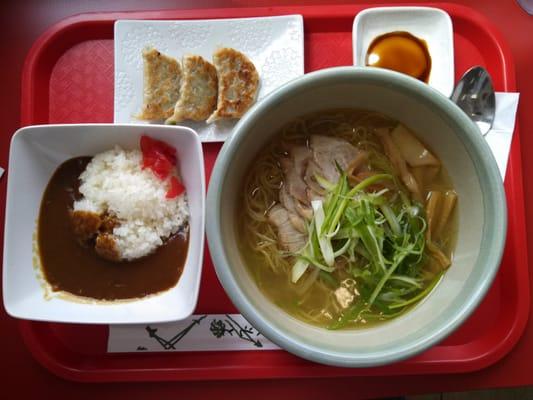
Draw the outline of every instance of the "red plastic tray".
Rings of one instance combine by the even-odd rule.
[[[20,321],[20,331],[30,351],[40,363],[59,376],[78,381],[121,381],[239,379],[440,373],[465,372],[483,368],[497,361],[511,349],[522,334],[529,313],[529,294],[520,144],[518,130],[514,136],[505,184],[509,213],[509,225],[506,248],[500,270],[491,289],[482,304],[461,328],[441,343],[414,358],[388,366],[366,369],[351,369],[328,367],[309,362],[282,351],[154,353],[106,354],[108,327]],[[353,18],[367,5],[350,6],[298,6],[290,7],[84,14],[67,19],[54,26],[37,41],[27,57],[23,74],[22,97],[22,125],[48,123],[111,122],[113,114],[113,22],[118,19],[189,19],[245,17],[290,14],[302,14],[304,18],[306,71],[341,65],[352,65],[351,34]],[[508,47],[499,33],[489,21],[472,9],[448,4],[433,4],[451,14],[454,28],[456,78],[473,65],[483,65],[490,71],[497,91],[516,91],[513,61]],[[236,311],[218,283],[207,249],[197,313],[227,313]],[[204,144],[205,160],[208,178],[221,144]]]

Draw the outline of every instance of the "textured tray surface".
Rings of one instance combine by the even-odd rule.
[[[508,352],[520,337],[528,316],[529,294],[519,136],[515,132],[505,184],[510,218],[506,250],[498,276],[484,301],[470,319],[457,331],[443,342],[416,357],[398,364],[372,369],[343,369],[322,366],[305,361],[282,351],[223,353],[138,354],[106,355],[107,326],[82,326],[20,321],[21,332],[30,350],[41,363],[57,374],[70,379],[88,381],[229,379],[439,373],[471,371],[490,365]],[[223,18],[265,15],[302,14],[304,18],[305,72],[338,65],[352,65],[351,30],[354,16],[365,6],[336,6],[332,7],[287,7],[281,8],[172,11],[137,13],[91,14],[78,16],[62,22],[41,37],[28,57],[24,71],[22,109],[22,125],[45,123],[109,122],[113,120],[113,22],[117,19],[140,19]],[[513,63],[507,46],[488,21],[472,10],[454,5],[440,4],[451,16],[454,26],[455,62],[456,78],[472,65],[484,65],[492,75],[496,91],[515,91]],[[227,313],[236,311],[218,283],[207,249],[197,313]],[[220,144],[204,144],[207,179],[220,148]],[[501,305],[505,297],[506,312]]]

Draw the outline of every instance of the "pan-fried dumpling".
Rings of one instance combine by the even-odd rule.
[[[214,53],[213,60],[218,76],[218,91],[217,108],[211,115],[207,121],[209,123],[221,119],[240,118],[250,107],[255,101],[259,85],[259,76],[253,63],[243,53],[231,48],[221,48]]]
[[[215,109],[217,100],[217,76],[215,68],[213,65],[200,56],[194,55],[189,55],[184,57],[182,64],[183,66],[183,74],[180,89],[180,96],[174,108],[174,114],[165,123],[172,124],[185,120],[203,121],[207,119]]]
[[[145,120],[159,120],[169,118],[173,113],[174,107],[179,97],[181,76],[182,74],[179,62],[175,59],[161,53],[152,46],[143,50],[144,70],[144,91],[142,112],[136,117]]]

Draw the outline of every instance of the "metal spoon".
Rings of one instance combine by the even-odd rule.
[[[479,128],[483,136],[487,134],[491,128],[495,117],[495,94],[490,76],[486,70],[482,67],[476,66],[467,71],[462,77],[454,89],[450,99],[462,109]]]

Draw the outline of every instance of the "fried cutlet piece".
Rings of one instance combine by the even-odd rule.
[[[116,216],[107,214],[102,217],[101,227],[100,225],[99,231],[105,233],[113,233],[113,229],[120,224]]]
[[[203,121],[207,119],[215,109],[217,101],[217,75],[215,67],[199,55],[186,55],[182,61],[183,71],[180,88],[180,96],[175,106],[174,113],[165,123],[172,124],[185,120]]]
[[[76,237],[79,241],[84,242],[90,239],[95,236],[98,232],[102,224],[102,220],[99,214],[89,211],[72,211],[70,214],[72,226],[73,231]]]
[[[250,61],[246,55],[232,48],[221,48],[214,53],[213,60],[218,76],[218,91],[217,108],[206,121],[209,123],[221,119],[240,118],[250,107],[255,101],[259,85],[259,76],[254,64]]]
[[[164,55],[154,48],[150,47],[143,50],[144,68],[144,91],[142,112],[136,117],[145,120],[159,120],[169,118],[173,113],[174,107],[180,95],[180,84],[182,73],[180,64],[177,60],[171,57]]]
[[[113,235],[105,233],[102,233],[97,236],[95,243],[95,250],[98,255],[103,258],[112,261],[120,261],[120,253]]]
[[[83,244],[91,243],[94,238],[94,246],[96,253],[102,257],[111,261],[120,261],[120,253],[112,233],[113,228],[119,223],[116,217],[107,215],[102,216],[94,212],[81,210],[77,210],[70,213],[73,231],[78,241]]]

